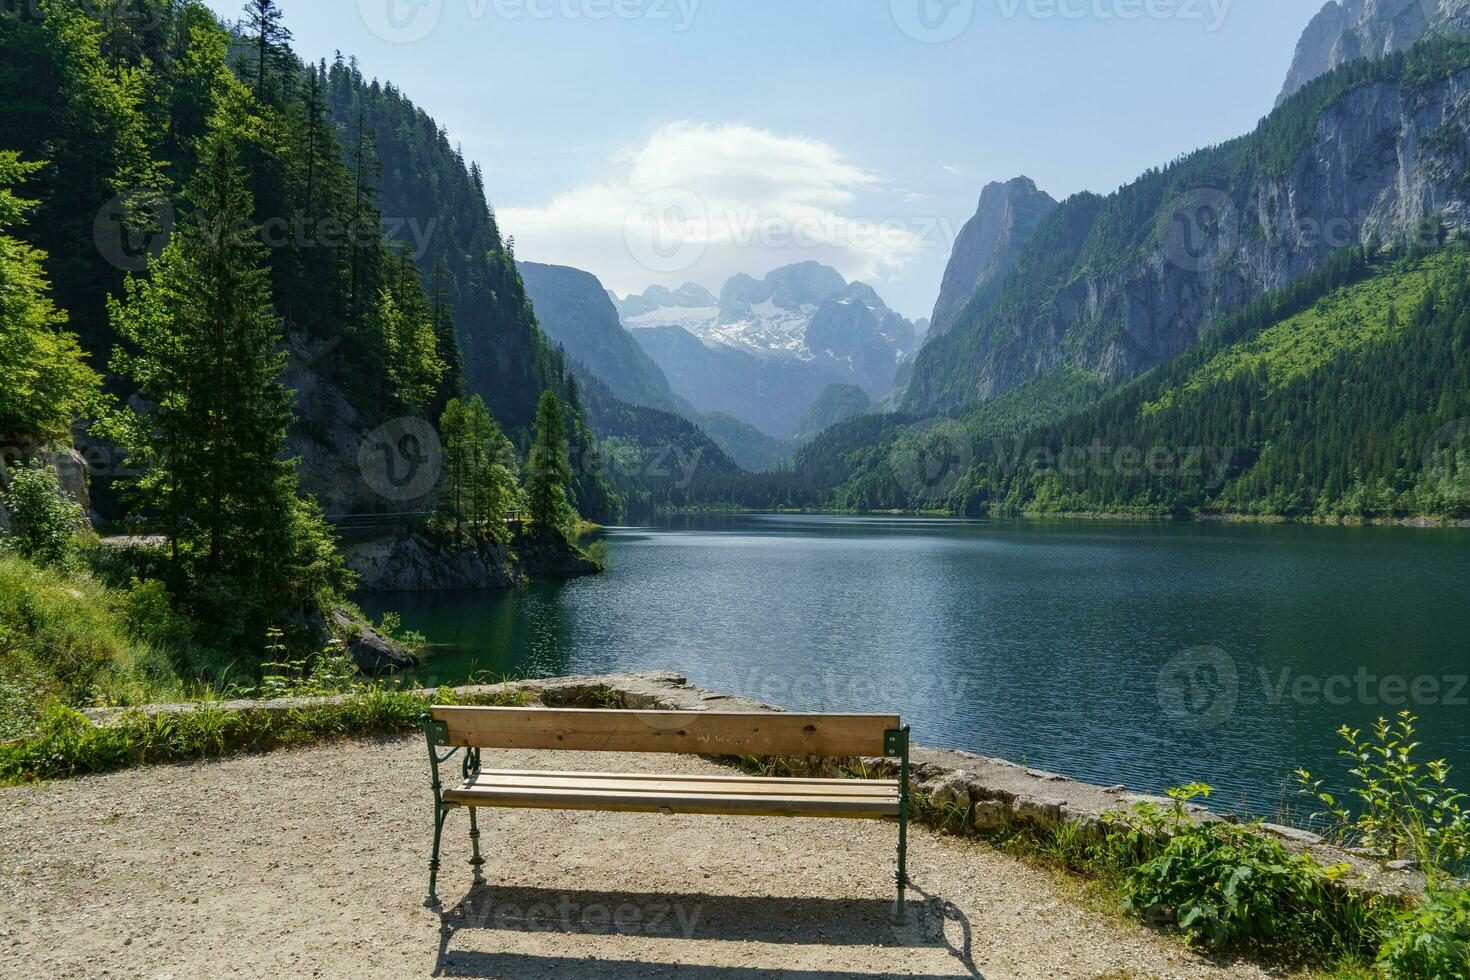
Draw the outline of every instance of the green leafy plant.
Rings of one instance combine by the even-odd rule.
[[[307,697],[346,693],[371,687],[362,678],[355,662],[339,642],[335,641],[324,650],[308,657],[290,658],[282,631],[273,628],[268,631],[267,648],[269,658],[262,666],[262,682],[253,693],[262,699],[271,700],[289,697]]]
[[[42,564],[61,566],[69,563],[77,552],[77,537],[87,525],[80,505],[62,490],[54,470],[34,461],[30,465],[18,471],[4,494],[4,501],[14,526],[13,546],[26,558]]]
[[[1175,834],[1158,855],[1128,873],[1124,887],[1124,907],[1133,913],[1173,922],[1193,942],[1220,948],[1244,940],[1314,945],[1327,938],[1329,946],[1352,946],[1363,942],[1333,925],[1343,919],[1340,903],[1353,901],[1331,886],[1346,868],[1324,866],[1303,855],[1292,854],[1283,845],[1251,830],[1222,822],[1187,828]]]
[[[1470,890],[1462,888],[1437,888],[1422,904],[1400,916],[1389,932],[1377,960],[1377,967],[1391,980],[1470,980]]]
[[[1449,785],[1451,769],[1443,759],[1420,763],[1414,755],[1421,746],[1416,739],[1417,717],[1405,710],[1393,721],[1380,717],[1367,739],[1359,730],[1344,726],[1338,732],[1347,745],[1339,754],[1352,762],[1347,774],[1353,779],[1347,796],[1356,801],[1356,808],[1344,804],[1307,770],[1296,770],[1301,792],[1326,808],[1313,816],[1330,821],[1328,835],[1338,843],[1372,849],[1392,859],[1418,859],[1428,873],[1442,875],[1463,865],[1470,852],[1470,814],[1465,811],[1466,796]]]

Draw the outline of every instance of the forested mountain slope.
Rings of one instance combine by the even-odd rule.
[[[296,393],[290,450],[301,458],[302,485],[334,513],[422,508],[431,489],[410,478],[384,492],[382,482],[363,477],[365,438],[385,423],[417,417],[432,427],[454,393],[482,394],[522,450],[528,446],[537,399],[547,388],[568,396],[562,359],[540,331],[479,182],[433,121],[393,88],[367,81],[346,61],[305,67],[294,55],[274,4],[263,19],[245,18],[236,37],[203,4],[142,0],[95,17],[72,3],[48,2],[0,21],[0,145],[44,166],[29,175],[20,193],[36,202],[30,222],[32,240],[43,250],[56,301],[97,368],[106,368],[119,345],[107,314],[108,297],[121,295],[124,276],[143,272],[190,210],[180,191],[192,178],[205,135],[227,125],[236,140],[270,269],[273,305],[283,320],[288,387]],[[609,515],[615,503],[594,475],[576,474],[577,501],[592,514]],[[586,456],[591,438],[575,404],[569,429],[575,455]],[[105,490],[109,452],[99,447],[100,506],[120,507]],[[407,449],[383,465],[413,469],[417,450]],[[124,399],[133,392],[115,376],[110,385]]]
[[[948,333],[932,339],[919,354],[901,407],[907,412],[956,414],[1059,368],[1078,369],[1117,384],[1193,346],[1204,323],[1235,310],[1319,267],[1339,248],[1372,242],[1405,243],[1466,225],[1470,198],[1470,44],[1432,40],[1378,62],[1357,61],[1310,83],[1244,137],[1185,156],[1106,197],[1082,193],[1062,203],[1038,228],[1016,269],[999,284],[993,302],[970,306]]]
[[[1224,321],[1207,343],[1103,400],[1097,407],[1018,440],[978,447],[976,463],[952,492],[950,505],[967,513],[1128,511],[1155,514],[1189,511],[1328,518],[1470,517],[1470,259],[1463,247],[1373,261],[1355,249],[1313,280]]]

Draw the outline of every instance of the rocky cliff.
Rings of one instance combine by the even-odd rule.
[[[1030,178],[1019,177],[1004,183],[992,183],[983,188],[976,213],[962,228],[957,238],[943,278],[940,294],[928,327],[930,336],[938,336],[949,330],[972,299],[985,287],[1004,278],[1013,268],[1041,222],[1055,210],[1057,203],[1051,196],[1039,190]]]
[[[519,533],[509,546],[494,543],[477,546],[456,547],[421,533],[404,531],[388,533],[375,538],[345,541],[341,550],[349,567],[359,575],[359,589],[372,592],[488,590],[512,588],[525,583],[528,578],[567,578],[600,573],[603,568],[560,536],[547,541]]]
[[[1076,367],[1115,382],[1133,376],[1194,345],[1204,324],[1310,272],[1341,247],[1408,241],[1470,224],[1470,45],[1442,41],[1378,63],[1358,62],[1308,85],[1246,137],[1190,155],[1104,198],[1085,194],[1067,200],[1041,224],[1017,267],[1000,285],[990,309],[966,312],[948,334],[930,340],[916,363],[902,408],[916,414],[957,411],[992,398],[1059,367]]]
[[[1362,58],[1380,58],[1406,49],[1428,36],[1463,36],[1470,33],[1470,0],[1330,0],[1312,20],[1299,41],[1294,59],[1282,91],[1276,102],[1278,106],[1312,80],[1348,62]]]

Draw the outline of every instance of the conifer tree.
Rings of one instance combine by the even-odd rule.
[[[115,354],[113,367],[136,385],[142,398],[157,407],[144,414],[127,409],[110,419],[107,429],[128,451],[140,474],[133,485],[143,504],[157,512],[168,530],[174,587],[199,622],[209,623],[224,645],[258,650],[267,630],[285,611],[326,601],[345,586],[347,579],[315,505],[298,498],[295,461],[283,459],[291,396],[279,381],[284,365],[279,320],[273,308],[265,251],[250,223],[252,204],[234,143],[219,133],[204,146],[199,170],[185,194],[193,209],[146,278],[129,278],[125,301],[111,303],[112,324],[126,344]]]
[[[554,392],[546,390],[538,402],[534,440],[527,465],[525,493],[533,533],[539,536],[549,536],[563,531],[577,517],[567,495],[567,487],[572,478],[566,425],[561,404]]]

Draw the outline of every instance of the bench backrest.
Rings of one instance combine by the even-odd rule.
[[[901,723],[898,715],[651,711],[507,707],[432,706],[429,711],[431,720],[444,726],[433,741],[457,747],[770,756],[897,756],[900,750],[897,736]]]

